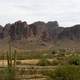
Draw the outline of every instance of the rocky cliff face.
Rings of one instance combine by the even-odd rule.
[[[51,21],[47,23],[40,21],[33,23],[29,25],[28,26],[27,22],[18,21],[12,24],[9,23],[7,24],[3,27],[0,25],[0,39],[2,39],[11,36],[9,37],[13,40],[21,40],[23,38],[28,39],[26,38],[32,37],[30,36],[36,37],[42,40],[43,41],[60,40],[64,40],[62,39],[66,40],[64,39],[73,40],[80,40],[80,25],[75,25],[71,27],[65,27],[67,28],[61,27],[60,27],[57,21]]]
[[[39,38],[44,41],[47,41],[49,38],[48,27],[47,29],[46,23],[40,21],[36,22],[28,26],[30,27],[32,32],[34,36],[35,37]]]
[[[56,21],[51,21],[47,23],[46,26],[47,26],[50,39],[55,39],[59,36],[57,35],[62,32],[64,28],[59,26],[58,22]]]
[[[58,39],[63,39],[76,40],[80,40],[80,25],[74,25],[74,26],[67,28],[66,28],[58,35]]]
[[[0,24],[0,38],[1,40],[4,36],[3,35],[3,28]]]
[[[26,22],[18,21],[12,24],[6,24],[3,31],[4,37],[4,38],[10,36],[12,40],[19,40],[24,37],[25,38],[29,37],[28,36],[28,31],[29,27]]]

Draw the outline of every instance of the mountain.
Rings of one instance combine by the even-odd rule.
[[[26,21],[22,22],[23,21],[18,21],[16,22],[11,24],[9,23],[4,26],[4,27],[0,25],[0,38],[2,39],[10,36],[12,40],[21,40],[22,38],[26,38],[26,39],[32,36],[35,37],[45,40],[49,40],[47,39],[52,40],[58,39],[59,40],[64,39],[75,40],[79,40],[80,38],[80,25],[75,25],[71,27],[65,27],[67,28],[61,27],[60,27],[57,21],[50,21],[46,23],[41,21],[36,22],[28,25]]]
[[[21,45],[22,42],[23,46],[26,44],[29,44],[29,42],[32,47],[32,45],[35,46],[36,44],[36,48],[38,44],[40,48],[40,46],[48,46],[49,48],[49,45],[53,45],[52,46],[56,44],[58,44],[59,47],[59,44],[62,45],[64,44],[65,46],[68,42],[69,43],[72,45],[78,44],[79,46],[80,41],[79,43],[80,37],[80,25],[78,24],[71,27],[65,27],[65,28],[58,25],[60,24],[56,21],[50,21],[46,23],[41,21],[38,21],[31,24],[28,24],[25,20],[23,23],[20,19],[19,21],[15,21],[17,22],[10,24],[12,23],[9,23],[4,26],[1,26],[0,24],[0,42],[3,42],[10,39],[13,41],[11,42],[16,42],[16,41],[18,42],[16,44],[14,43],[16,47],[17,44],[20,45]]]

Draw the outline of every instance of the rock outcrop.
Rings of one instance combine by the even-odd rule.
[[[58,35],[58,39],[61,39],[59,40],[63,39],[76,40],[80,40],[80,25],[74,25],[74,26],[66,28]]]

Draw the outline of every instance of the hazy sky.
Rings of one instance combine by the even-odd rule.
[[[57,20],[61,26],[71,26],[75,24],[79,24],[80,22],[80,0],[0,0],[0,24],[4,25],[5,24],[9,22],[11,22],[11,23],[16,21],[19,20],[24,20],[22,21],[26,20],[29,24],[30,23],[37,21],[45,21],[45,22],[49,21],[53,21]]]

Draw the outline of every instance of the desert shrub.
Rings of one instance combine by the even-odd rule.
[[[4,69],[1,69],[0,72],[0,80],[4,80],[5,79],[4,76]]]
[[[21,75],[25,74],[25,68],[21,68],[20,72],[20,76]]]
[[[59,49],[59,52],[65,53],[67,51],[64,49]]]
[[[59,58],[65,57],[65,53],[58,53],[57,56]]]
[[[17,66],[18,65],[21,65],[22,64],[21,61],[16,61]]]
[[[57,53],[57,57],[64,57],[66,52],[65,49],[59,49]]]
[[[5,68],[4,73],[5,80],[15,80],[15,72],[14,68],[13,68],[7,67],[9,68]]]
[[[72,64],[75,65],[80,65],[80,56],[76,54],[77,55],[73,55],[69,56],[67,60],[68,60],[68,63],[72,65]]]
[[[48,59],[44,58],[42,58],[38,63],[37,65],[42,66],[46,66],[51,65],[51,63]]]
[[[57,70],[47,72],[47,73],[44,74],[47,75],[49,79],[47,80],[80,80],[80,70],[79,66],[72,65],[68,65],[66,66],[65,64],[64,66],[60,66],[57,68],[55,69]]]
[[[53,55],[57,53],[54,49],[51,53],[53,54]]]
[[[53,60],[51,63],[51,65],[55,66],[60,64],[60,61],[58,60]]]

